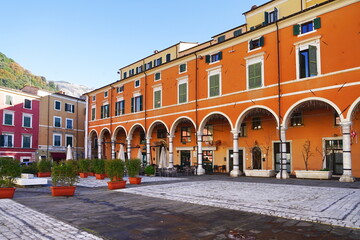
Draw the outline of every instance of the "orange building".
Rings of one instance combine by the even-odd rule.
[[[245,13],[246,24],[214,36],[210,41],[201,44],[181,42],[120,69],[120,80],[87,93],[86,154],[89,158],[117,158],[122,144],[128,157],[142,157],[144,164],[160,164],[161,145],[166,147],[169,161],[166,165],[197,166],[197,174],[215,171],[227,171],[232,176],[238,176],[244,172],[249,175],[255,172],[270,175],[277,173],[277,178],[287,178],[297,170],[305,170],[304,158],[309,170],[329,169],[343,181],[354,181],[354,177],[360,177],[360,144],[358,138],[360,127],[360,51],[358,34],[360,3],[356,0],[311,0],[304,1],[272,0]]]

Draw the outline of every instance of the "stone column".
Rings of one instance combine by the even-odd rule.
[[[338,181],[343,182],[353,182],[356,180],[355,179],[352,175],[352,168],[351,149],[351,137],[350,133],[351,127],[351,123],[350,121],[346,121],[341,123],[343,136],[343,174]]]
[[[205,173],[205,169],[204,169],[202,164],[203,160],[202,149],[202,133],[203,132],[199,131],[197,133],[197,150],[198,160],[197,173],[195,174],[200,175],[204,175]]]
[[[240,171],[239,168],[239,148],[238,143],[239,131],[234,130],[230,132],[233,134],[233,170],[230,172],[230,176],[233,177],[237,177],[242,175],[241,169]]]
[[[87,155],[85,158],[90,159],[92,159],[92,142],[89,138],[87,146],[85,153],[86,151]]]
[[[276,176],[277,179],[286,179],[290,178],[289,174],[288,174],[286,169],[287,165],[286,148],[286,128],[283,126],[281,126],[280,135],[281,144],[280,149],[280,170],[278,174]]]
[[[167,167],[172,168],[174,167],[173,161],[174,162],[173,144],[173,140],[174,136],[169,135],[168,137],[169,139],[169,166]]]
[[[150,146],[151,136],[150,138],[146,138],[146,153],[147,165],[150,165],[151,163],[151,144]]]
[[[111,142],[111,159],[115,159],[116,157],[115,146],[116,148],[116,139],[112,139]]]
[[[127,142],[127,153],[128,159],[131,159],[131,138],[126,138]]]
[[[102,140],[100,139],[98,139],[98,159],[101,159],[102,157]]]

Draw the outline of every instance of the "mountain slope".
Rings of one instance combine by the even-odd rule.
[[[80,85],[75,84],[64,81],[54,81],[54,83],[58,88],[61,91],[65,92],[66,95],[74,96],[75,97],[79,97],[84,93],[92,91],[93,89],[86,86]]]

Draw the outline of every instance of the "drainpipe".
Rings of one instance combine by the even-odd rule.
[[[195,128],[196,135],[199,127],[198,124],[198,60],[198,56],[196,52],[194,53],[196,58],[195,59],[195,77],[195,124],[196,124]],[[197,164],[199,161],[198,154],[196,154],[197,158]]]
[[[146,102],[147,90],[146,92],[147,86],[147,78],[146,69],[145,60],[143,60],[144,76],[144,87],[145,85],[144,92],[143,102],[144,114],[144,123],[146,144],[146,159],[147,165],[150,165],[151,161],[152,160],[147,158],[151,158],[151,151],[149,147],[150,145],[150,141],[147,137],[147,113]],[[149,153],[150,151],[150,155]]]
[[[114,88],[111,84],[110,86],[110,94],[109,109],[110,125],[110,132],[111,130],[110,136],[111,148],[110,146],[111,152],[111,159],[115,159],[115,149],[113,148],[114,144],[112,141],[113,140],[112,137],[112,131],[113,133],[112,124],[112,109],[113,101],[112,103],[113,99],[112,97],[113,95],[113,90]]]
[[[89,113],[88,109],[89,109],[88,105],[89,103],[89,97],[90,96],[86,95],[86,103],[85,112],[86,110],[85,119],[85,127],[84,146],[84,151],[85,159],[88,159],[92,157],[90,155],[89,157],[89,152],[88,147],[89,149],[88,140],[88,129]]]
[[[50,125],[50,93],[48,96],[48,115],[47,130],[47,159],[49,159],[49,141],[50,127],[49,123]]]
[[[78,146],[79,139],[78,135],[79,131],[79,124],[78,126],[79,120],[79,99],[77,99],[77,108],[76,106],[77,111],[76,116],[77,114],[76,127],[77,125],[76,136],[76,160],[78,160],[78,150],[79,144]]]

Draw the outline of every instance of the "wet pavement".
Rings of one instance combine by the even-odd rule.
[[[273,183],[276,188],[283,185],[306,188],[308,186],[321,188],[325,191],[333,192],[349,190],[356,192],[360,191],[360,182],[350,183],[341,183],[336,180],[305,180],[293,179],[283,180],[242,177],[232,178],[225,175],[208,175],[204,176],[187,176],[175,181],[148,181],[138,186],[128,185],[126,191],[111,191],[104,187],[92,187],[78,186],[74,197],[51,197],[49,186],[43,187],[17,189],[13,200],[40,213],[76,228],[105,239],[274,239],[360,239],[360,229],[341,227],[313,222],[290,219],[207,205],[207,201],[213,200],[205,197],[197,199],[198,203],[185,202],[181,199],[175,200],[165,199],[161,193],[154,197],[130,193],[132,191],[141,192],[142,187],[153,188],[155,192],[166,185],[170,190],[173,185],[172,191],[176,194],[176,184],[193,184],[202,185],[228,182],[232,184],[245,183],[249,185],[265,183],[267,188],[271,188]],[[241,198],[231,199],[231,205],[242,205]],[[193,189],[189,194],[181,192],[184,197],[196,194]],[[42,237],[44,239],[66,239],[59,235],[53,238]],[[12,239],[5,236],[0,234],[0,239]],[[354,210],[360,207],[355,202]],[[254,188],[254,192],[262,190]],[[29,217],[36,218],[35,214]],[[249,198],[253,197],[250,193]]]

